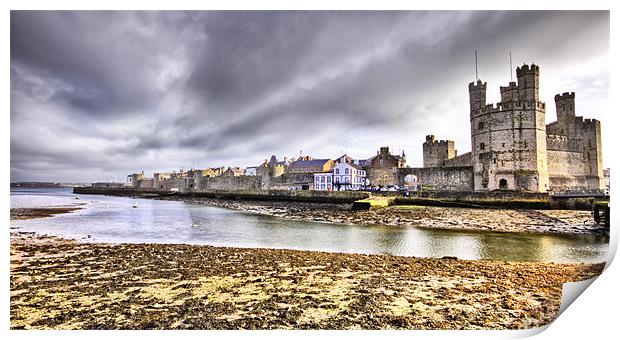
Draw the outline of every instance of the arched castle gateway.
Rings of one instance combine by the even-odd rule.
[[[511,190],[535,192],[574,190],[601,191],[605,189],[602,164],[600,121],[593,119],[586,119],[575,115],[575,92],[554,96],[558,120],[545,126],[545,103],[540,101],[539,92],[540,67],[534,64],[516,67],[517,81],[500,87],[501,101],[495,105],[486,103],[487,83],[480,80],[469,84],[470,104],[470,124],[472,151],[458,156],[453,140],[436,140],[433,135],[427,136],[423,146],[424,168],[398,168],[398,183],[403,186],[406,175],[416,175],[420,187],[436,190],[467,191]]]

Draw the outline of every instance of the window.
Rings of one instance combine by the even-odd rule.
[[[349,174],[349,170],[347,167],[345,170],[345,174]]]
[[[484,122],[479,122],[478,125],[478,129],[484,129]]]
[[[480,150],[485,150],[485,143],[480,143]]]
[[[502,143],[502,147],[505,147],[505,143]]]
[[[500,179],[499,184],[499,188],[502,189],[506,189],[508,188],[508,184],[506,179]]]
[[[339,173],[339,169],[335,169],[335,174],[338,175]]]

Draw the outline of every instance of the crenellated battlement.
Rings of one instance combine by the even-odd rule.
[[[561,142],[574,141],[578,141],[580,142],[584,139],[580,136],[576,136],[574,137],[563,135],[562,135],[549,134],[546,136],[547,140],[559,141]]]
[[[540,71],[539,66],[533,63],[530,65],[524,64],[523,66],[519,67],[517,67],[517,77],[521,77],[527,75],[539,75]]]
[[[578,117],[584,120],[583,121],[582,124],[585,126],[593,126],[597,124],[600,124],[600,121],[596,119],[583,119],[583,117]]]
[[[480,114],[484,114],[495,113],[503,111],[518,110],[545,110],[545,103],[541,102],[502,102],[494,104],[488,104],[483,108],[474,113]]]
[[[560,95],[561,94],[556,94],[554,98],[555,98],[555,101],[557,101],[569,99],[574,99],[575,97],[575,92],[565,92]]]
[[[583,137],[573,137],[561,135],[547,135],[546,138],[547,149],[550,150],[557,151],[574,152],[579,153],[583,151],[585,144]]]
[[[500,93],[505,93],[503,92],[510,91],[518,89],[517,88],[516,82],[512,81],[514,82],[509,82],[509,85],[507,86],[500,86]]]
[[[449,140],[436,140],[434,135],[427,135],[426,138],[426,142],[423,144],[442,145],[447,145],[452,142],[453,144],[453,141]]]
[[[487,86],[487,82],[484,82],[484,84],[481,80],[477,80],[477,82],[476,83],[472,82],[469,83],[469,87],[470,91],[476,89],[481,89],[486,90]]]

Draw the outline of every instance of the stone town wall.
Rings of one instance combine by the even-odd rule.
[[[418,182],[422,190],[441,191],[473,191],[474,185],[472,167],[434,167],[432,168],[400,168],[399,171],[400,185],[404,185],[404,179],[406,175],[411,174],[417,176]]]
[[[193,197],[205,197],[231,199],[248,200],[264,200],[287,201],[306,202],[329,203],[351,203],[357,200],[368,198],[371,195],[367,192],[351,191],[326,191],[304,190],[280,190],[272,189],[270,190],[206,190],[198,192],[185,193]]]
[[[262,187],[262,189],[279,189],[283,190],[294,189],[298,190],[305,189],[309,189],[314,187],[314,173],[289,173],[276,177],[272,177],[267,180]]]
[[[199,186],[197,187],[198,191],[205,190],[229,190],[233,191],[238,190],[256,190],[261,189],[261,176],[236,176],[234,177],[218,176],[216,177],[203,177],[200,182]]]
[[[143,179],[139,181],[139,188],[149,189],[154,187],[153,186],[154,180],[152,179]]]
[[[187,181],[187,179],[183,178],[167,178],[169,179],[160,180],[158,184],[160,185],[154,189],[156,190],[165,191],[182,191],[187,190],[188,186]]]

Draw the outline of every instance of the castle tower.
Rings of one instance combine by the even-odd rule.
[[[509,86],[505,87],[500,85],[501,102],[504,103],[513,102],[517,102],[519,101],[518,90],[516,83],[517,82],[509,82]]]
[[[556,108],[557,118],[558,121],[566,121],[575,117],[575,92],[566,92],[561,95],[557,94],[555,97]]]
[[[476,111],[485,107],[486,103],[486,91],[487,83],[477,79],[477,83],[473,82],[469,83],[470,110],[470,113],[474,113]]]
[[[502,102],[497,105],[490,104],[486,105],[479,101],[476,93],[472,94],[472,90],[479,91],[478,85],[469,84],[471,110],[470,114],[472,149],[472,163],[474,175],[474,191],[511,190],[537,192],[545,192],[549,187],[549,177],[547,169],[545,105],[539,101],[539,67],[534,64],[530,66],[526,65],[517,68],[518,83],[510,82],[509,86],[500,88]]]
[[[456,157],[456,151],[454,147],[454,141],[448,140],[444,140],[436,141],[434,135],[426,135],[426,141],[423,145],[423,167],[438,167],[443,166],[444,161]]]
[[[539,102],[539,66],[533,64],[529,66],[525,64],[521,67],[517,67],[517,73],[518,85],[517,83],[519,101],[524,102]]]

